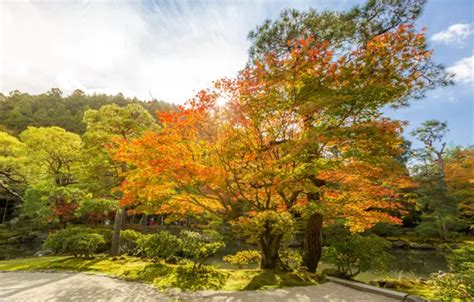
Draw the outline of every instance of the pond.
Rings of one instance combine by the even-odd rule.
[[[394,258],[386,272],[369,271],[367,272],[361,273],[355,277],[355,279],[364,282],[368,282],[372,280],[386,277],[397,278],[423,278],[428,279],[432,273],[436,273],[440,271],[448,271],[448,266],[446,258],[444,254],[434,250],[401,249],[394,249],[389,252]]]
[[[447,271],[448,269],[446,258],[444,254],[434,250],[400,249],[392,249],[389,253],[393,256],[393,260],[390,264],[386,272],[369,271],[367,272],[361,273],[355,277],[355,279],[364,282],[368,282],[372,280],[386,277],[399,278],[403,277],[408,278],[429,278],[431,274],[440,271]],[[223,262],[221,252],[210,259],[205,263],[221,268],[234,269],[238,268],[236,266]],[[334,267],[330,264],[322,262],[321,261],[318,267],[318,272],[322,272],[324,269]],[[256,264],[250,268],[257,268]]]
[[[443,254],[437,251],[429,250],[401,249],[394,249],[390,251],[394,258],[388,270],[383,273],[375,271],[364,272],[356,276],[355,279],[364,282],[368,282],[372,280],[386,277],[399,278],[403,277],[408,278],[429,278],[430,274],[440,271],[447,271],[448,269],[446,258]],[[33,256],[40,248],[40,245],[24,244],[8,244],[4,245],[0,245],[0,260],[10,259]],[[237,267],[222,261],[222,257],[226,254],[231,253],[235,253],[235,250],[229,250],[227,248],[207,261],[206,263],[221,268],[232,269],[236,269]],[[326,268],[333,267],[329,264],[321,262],[318,267],[319,273]],[[257,268],[255,264],[252,268]]]

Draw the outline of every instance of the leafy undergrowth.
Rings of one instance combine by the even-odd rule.
[[[200,290],[204,289],[221,290],[252,290],[311,285],[316,284],[316,280],[306,273],[294,272],[282,272],[267,270],[252,269],[244,270],[233,270],[217,269],[207,266],[194,271],[192,264],[176,265],[161,263],[156,263],[146,259],[131,257],[112,258],[105,256],[101,256],[91,259],[56,256],[54,257],[40,257],[0,261],[0,270],[7,270],[11,271],[22,270],[34,271],[39,270],[81,271],[114,276],[125,280],[145,282],[154,285],[160,289],[175,288],[186,290]]]

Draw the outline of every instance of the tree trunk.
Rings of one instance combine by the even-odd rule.
[[[303,261],[309,272],[315,273],[322,253],[322,229],[323,215],[319,213],[316,213],[311,215],[308,221],[305,232],[304,250]]]
[[[265,226],[265,231],[260,240],[260,245],[262,253],[262,257],[260,265],[261,270],[262,269],[285,270],[289,270],[286,266],[281,260],[279,254],[280,244],[283,237],[283,234],[278,235],[272,234],[271,226],[267,223]]]
[[[4,212],[3,215],[2,224],[6,223],[5,222],[6,217],[8,209],[8,203],[9,203],[8,199],[6,199],[5,204]]]
[[[112,238],[112,242],[111,246],[110,255],[115,256],[119,255],[120,235],[120,234],[122,227],[123,213],[124,213],[122,208],[118,207],[116,211],[114,222],[113,234]]]

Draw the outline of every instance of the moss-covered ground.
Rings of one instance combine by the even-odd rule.
[[[108,275],[126,280],[138,281],[151,284],[161,289],[172,288],[180,288],[184,290],[199,290],[203,289],[226,290],[251,290],[312,285],[317,283],[315,276],[307,273],[299,272],[283,272],[257,269],[237,270],[218,269],[207,266],[200,269],[194,269],[192,264],[175,265],[163,263],[156,263],[149,260],[133,257],[126,257],[112,258],[108,256],[97,255],[97,257],[89,259],[61,256],[28,258],[0,261],[0,270],[7,271],[16,271],[20,270],[35,271],[55,270],[62,271],[77,271]]]

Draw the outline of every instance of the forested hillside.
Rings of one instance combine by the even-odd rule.
[[[112,104],[116,104],[121,107],[131,103],[137,103],[144,107],[154,117],[157,110],[164,111],[171,111],[176,107],[168,102],[154,100],[152,101],[142,101],[135,98],[127,98],[120,94],[114,95],[98,94],[88,95],[80,90],[75,90],[71,95],[65,96],[61,90],[53,87],[52,89],[44,93],[36,95],[21,92],[16,90],[7,95],[0,94],[0,130],[5,130],[12,134],[17,135],[30,126],[40,127],[57,126],[74,133],[81,134],[85,132],[85,125],[82,120],[84,112],[89,109],[98,109],[105,105]]]

